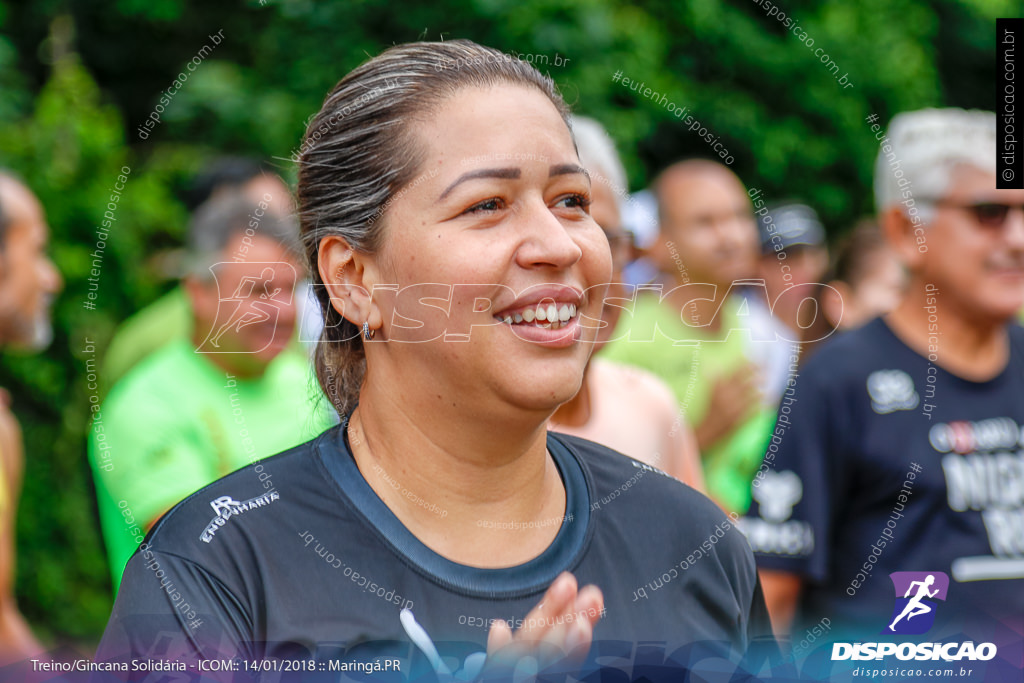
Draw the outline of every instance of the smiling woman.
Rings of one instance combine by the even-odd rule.
[[[701,658],[741,657],[755,637],[770,633],[750,549],[732,528],[708,555],[666,586],[659,600],[636,600],[636,590],[686,557],[726,519],[712,502],[668,476],[591,442],[546,432],[549,416],[579,390],[600,322],[612,260],[606,236],[590,215],[591,182],[578,157],[565,106],[550,80],[522,61],[497,59],[499,52],[465,41],[395,46],[349,73],[331,92],[307,131],[335,122],[300,158],[298,198],[304,243],[326,324],[315,358],[321,386],[344,420],[313,441],[260,463],[281,495],[262,507],[243,502],[263,492],[251,467],[237,472],[188,498],[156,525],[144,553],[131,559],[99,656],[118,659],[161,651],[171,658],[308,658],[322,668],[334,661],[399,657],[406,680],[458,671],[459,678],[513,675],[508,667],[567,667],[558,671],[595,670],[613,642],[620,666],[634,674],[633,649],[641,641],[660,641],[669,667],[701,669]],[[302,544],[309,533],[335,552],[342,570]],[[147,568],[157,560],[177,588],[171,597]],[[388,82],[388,94],[352,108],[354,100]],[[365,577],[373,590],[344,579],[344,570]],[[186,619],[176,601],[186,601],[201,619]],[[488,624],[486,644],[467,614]],[[606,506],[593,505],[616,490],[622,493]],[[435,64],[460,61],[462,68],[436,70]],[[213,523],[218,533],[207,541],[200,533]]]

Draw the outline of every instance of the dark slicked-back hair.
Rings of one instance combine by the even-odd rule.
[[[471,87],[514,86],[533,87],[548,97],[568,124],[569,111],[550,78],[543,75],[531,65],[499,51],[464,39],[440,43],[422,42],[393,46],[350,72],[329,92],[319,113],[310,121],[298,157],[298,206],[304,246],[317,297],[325,316],[324,330],[315,355],[318,380],[333,405],[343,417],[354,407],[365,371],[365,355],[358,327],[343,318],[332,306],[318,269],[318,249],[322,238],[340,236],[355,250],[370,254],[380,249],[387,208],[422,172],[425,154],[410,130],[416,124],[427,123],[436,108],[462,90]]]

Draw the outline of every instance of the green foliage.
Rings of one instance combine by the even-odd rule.
[[[783,3],[814,44],[811,49],[754,0],[444,0],[396,5],[388,0],[335,3],[306,0],[251,0],[207,4],[198,0],[68,0],[21,4],[0,0],[0,164],[18,171],[43,201],[53,233],[53,255],[67,282],[56,308],[57,339],[46,355],[5,357],[0,362],[0,384],[10,389],[25,433],[27,469],[19,527],[19,599],[35,628],[48,641],[95,642],[109,612],[110,597],[84,449],[89,410],[86,339],[93,341],[98,361],[116,324],[166,290],[174,273],[172,254],[183,238],[187,215],[175,195],[209,158],[229,151],[272,159],[288,178],[294,173],[288,157],[299,144],[306,118],[317,110],[327,90],[348,70],[395,42],[467,38],[540,60],[577,111],[603,121],[619,144],[634,188],[639,190],[665,165],[684,156],[713,157],[713,149],[657,102],[611,80],[618,70],[684,108],[717,136],[735,158],[734,168],[748,185],[762,188],[770,201],[799,196],[817,207],[834,233],[871,210],[871,166],[879,147],[864,119],[873,112],[884,122],[900,110],[951,104],[989,108],[994,65],[993,17],[1013,15],[1015,0],[812,0]],[[83,309],[100,223],[117,176],[124,165],[132,168],[103,257],[96,311]],[[149,138],[140,140],[138,128],[188,63],[219,29],[225,37],[175,94]],[[844,89],[813,50],[821,47],[855,86]]]
[[[126,153],[115,108],[99,105],[97,87],[76,59],[57,64],[52,79],[38,95],[33,111],[23,120],[5,123],[0,129],[3,164],[17,170],[37,192],[48,213],[53,235],[53,253],[68,284],[56,307],[57,333],[54,345],[45,356],[4,357],[3,382],[15,398],[15,410],[23,424],[26,460],[26,475],[18,524],[19,539],[18,576],[22,607],[43,637],[53,635],[51,627],[72,638],[90,638],[102,621],[102,613],[109,600],[109,590],[101,581],[103,566],[98,530],[93,520],[90,486],[83,456],[87,399],[84,393],[84,364],[79,354],[88,321],[81,311],[82,290],[88,263],[93,218],[104,193],[103,178],[113,178],[121,156]],[[98,329],[111,329],[116,313],[107,309],[88,324]],[[53,618],[59,612],[73,613],[73,619]]]
[[[97,231],[121,168],[133,164],[117,108],[103,102],[95,82],[73,54],[55,62],[52,77],[35,99],[34,108],[22,119],[0,125],[2,163],[18,172],[40,197],[52,229],[52,254],[65,279],[65,288],[55,307],[56,340],[47,354],[4,357],[2,383],[15,397],[15,409],[23,425],[27,468],[18,527],[20,540],[18,561],[20,603],[42,638],[63,637],[90,643],[101,629],[109,612],[111,598],[95,515],[91,481],[84,456],[85,438],[90,412],[86,360],[99,357],[117,322],[158,294],[161,281],[144,266],[147,242],[165,232],[180,240],[184,213],[168,192],[173,170],[153,161],[130,171],[130,190],[114,213],[117,219],[101,252],[98,298],[95,311],[83,308],[98,243]],[[83,352],[90,340],[97,351],[91,354]]]

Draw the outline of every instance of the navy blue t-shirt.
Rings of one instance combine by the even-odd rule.
[[[811,358],[783,396],[773,437],[761,469],[753,483],[753,505],[741,524],[756,555],[758,567],[797,574],[805,580],[792,639],[799,641],[804,630],[827,620],[836,639],[845,631],[878,640],[892,619],[897,587],[888,575],[893,572],[942,572],[949,578],[945,600],[937,600],[928,639],[965,634],[984,640],[1000,630],[999,622],[1019,630],[1024,624],[1024,329],[1010,326],[1011,353],[1006,368],[990,381],[972,382],[953,375],[905,345],[880,318],[861,328],[834,339]]]
[[[740,659],[754,639],[771,634],[753,558],[745,538],[710,500],[662,472],[583,439],[549,434],[547,444],[565,485],[567,511],[554,541],[541,555],[522,565],[505,569],[481,569],[454,563],[427,548],[393,515],[362,477],[350,453],[343,426],[337,426],[311,442],[238,471],[193,494],[160,520],[128,566],[96,660],[117,663],[151,658],[185,663],[195,673],[197,660],[235,660],[243,674],[264,658],[304,661],[315,670],[295,673],[300,680],[338,680],[339,664],[399,659],[399,670],[374,673],[385,680],[431,680],[436,668],[411,637],[400,612],[407,607],[453,672],[470,653],[484,650],[491,621],[504,618],[517,628],[560,572],[571,571],[582,585],[594,583],[604,592],[605,613],[594,630],[594,644],[584,668],[642,669],[651,680],[678,679],[681,668],[699,668],[702,660]],[[424,514],[444,514],[434,504],[423,501]],[[513,524],[495,519],[495,528]]]

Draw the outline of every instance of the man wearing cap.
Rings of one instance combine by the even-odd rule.
[[[744,297],[749,306],[752,337],[759,340],[778,339],[779,344],[754,344],[755,359],[765,370],[767,391],[770,396],[782,397],[788,380],[796,370],[801,350],[800,342],[821,312],[816,305],[801,306],[806,299],[814,302],[817,284],[823,279],[828,265],[828,253],[825,244],[825,231],[814,209],[802,204],[790,203],[767,207],[761,190],[752,188],[749,192],[758,219],[760,250],[757,269],[765,288],[753,287],[744,291]]]
[[[828,252],[825,242],[825,231],[814,209],[804,204],[784,204],[758,213],[761,250],[758,267],[760,277],[764,279],[774,319],[788,327],[794,339],[798,338],[804,328],[808,327],[816,313],[811,306],[801,311],[800,303],[806,298],[813,299],[816,284],[820,283],[828,267]],[[763,201],[757,194],[752,197],[756,210]]]
[[[1024,190],[996,190],[996,120],[992,112],[936,109],[899,114],[891,123],[876,163],[875,195],[880,225],[909,272],[909,285],[894,311],[825,343],[799,373],[788,429],[771,445],[753,484],[753,504],[742,524],[757,558],[776,631],[792,631],[795,644],[828,619],[831,641],[898,641],[897,633],[914,634],[929,642],[966,641],[998,643],[999,657],[967,663],[978,680],[1009,680],[1021,672],[997,672],[1013,654],[1002,652],[1005,643],[1019,643],[1024,624],[1024,331],[1012,321],[1024,301]],[[936,580],[930,612],[899,622],[913,583],[924,581],[928,575]]]

